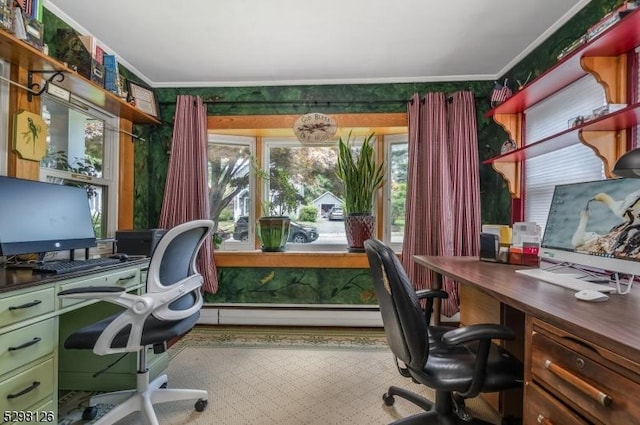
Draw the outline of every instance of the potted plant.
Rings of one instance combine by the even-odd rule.
[[[344,205],[345,215],[344,220],[349,252],[364,252],[364,241],[371,238],[374,234],[375,228],[375,218],[372,213],[375,191],[382,185],[384,176],[384,165],[382,161],[376,163],[373,142],[374,133],[368,134],[357,152],[351,140],[351,131],[345,141],[340,137],[336,174],[343,184],[345,192]]]
[[[285,246],[289,238],[290,226],[290,219],[288,215],[296,210],[302,199],[302,198],[291,182],[289,174],[284,170],[279,168],[275,168],[270,171],[270,176],[263,175],[266,173],[259,174],[262,178],[270,180],[269,200],[263,203],[263,216],[258,218],[257,233],[261,243],[261,249],[265,252],[280,252],[285,250]]]

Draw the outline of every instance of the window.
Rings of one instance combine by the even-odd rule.
[[[338,149],[335,141],[324,145],[304,145],[294,138],[269,138],[264,140],[264,149],[263,172],[270,177],[264,181],[262,205],[264,215],[289,215],[297,233],[304,236],[288,241],[287,250],[340,250],[345,249],[347,241],[342,217],[333,207],[341,207],[343,202],[343,187],[335,173]]]
[[[255,146],[255,139],[251,137],[209,135],[208,163],[209,195],[211,217],[216,223],[217,242],[222,250],[254,250],[255,235],[253,219],[253,198],[254,190],[252,162]]]
[[[347,240],[344,226],[343,187],[335,173],[338,150],[336,140],[318,145],[303,145],[294,137],[267,137],[259,139],[243,136],[211,134],[209,138],[209,186],[211,217],[217,224],[218,250],[254,250],[256,245],[255,219],[257,204],[260,209],[259,215],[288,215],[292,220],[290,237],[287,246],[287,251],[346,251]],[[382,221],[384,229],[383,238],[400,249],[404,232],[404,207],[406,195],[406,175],[408,160],[407,133],[385,137],[386,183],[384,187],[384,210],[376,213],[377,219]],[[262,186],[256,189],[256,173],[262,176]],[[356,145],[363,137],[351,137]],[[262,152],[260,162],[256,156],[257,151]]]
[[[78,99],[72,99],[72,104],[60,102],[46,95],[42,97],[42,116],[48,127],[47,142],[47,153],[41,161],[40,180],[69,185],[84,187],[87,191],[97,238],[113,237],[117,224],[117,193],[118,123],[117,119],[82,102]]]
[[[408,161],[408,134],[402,134],[396,135],[385,136],[385,142],[386,182],[384,188],[384,240],[397,250],[401,250],[404,233],[405,207],[406,200]]]

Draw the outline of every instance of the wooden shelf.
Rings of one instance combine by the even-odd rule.
[[[532,158],[564,148],[574,144],[581,133],[585,132],[602,131],[619,131],[640,124],[640,103],[637,103],[615,112],[587,122],[583,124],[550,136],[505,154],[494,157],[483,161],[484,164],[489,164],[507,162],[514,162]]]
[[[117,116],[131,121],[137,124],[161,124],[159,120],[141,111],[114,94],[108,91],[85,78],[55,59],[48,56],[24,42],[17,39],[12,35],[0,30],[0,57],[12,63],[28,70],[38,70],[63,71],[65,77],[63,83],[55,82],[56,85],[60,85],[74,94]],[[18,81],[17,83],[26,86],[27,81]]]
[[[585,58],[607,57],[611,58],[619,56],[633,49],[640,44],[640,8],[631,12],[618,22],[566,56],[555,65],[517,92],[513,96],[497,107],[487,112],[487,116],[493,116],[497,114],[516,114],[521,112],[584,76],[589,72],[583,64]]]

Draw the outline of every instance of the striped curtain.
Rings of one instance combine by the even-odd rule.
[[[414,94],[408,105],[409,139],[409,161],[404,241],[403,246],[403,264],[416,289],[431,288],[433,283],[433,276],[422,266],[415,264],[413,255],[438,255],[442,256],[477,255],[479,250],[480,214],[478,141],[474,97],[472,92],[458,92],[448,98],[444,93],[427,93],[422,101],[418,94]],[[444,278],[444,288],[450,296],[442,305],[442,314],[450,317],[458,311],[459,301],[457,283]]]
[[[182,223],[198,219],[210,219],[210,211],[208,194],[207,151],[207,124],[206,107],[200,97],[184,95],[178,95],[176,103],[173,136],[164,195],[159,224],[160,228],[170,228]],[[213,255],[213,247],[211,237],[205,241],[201,249],[197,262],[198,269],[204,278],[203,291],[214,293],[218,290],[217,275]]]

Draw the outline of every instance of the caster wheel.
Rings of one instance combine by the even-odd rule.
[[[96,418],[98,411],[98,410],[97,406],[89,406],[84,409],[84,410],[82,414],[82,420],[86,421],[90,421]]]
[[[201,412],[205,409],[208,403],[208,401],[203,399],[199,399],[195,404],[194,407],[196,411]]]
[[[387,393],[386,392],[383,396],[383,400],[386,406],[391,406],[394,404],[395,400],[394,396]]]

